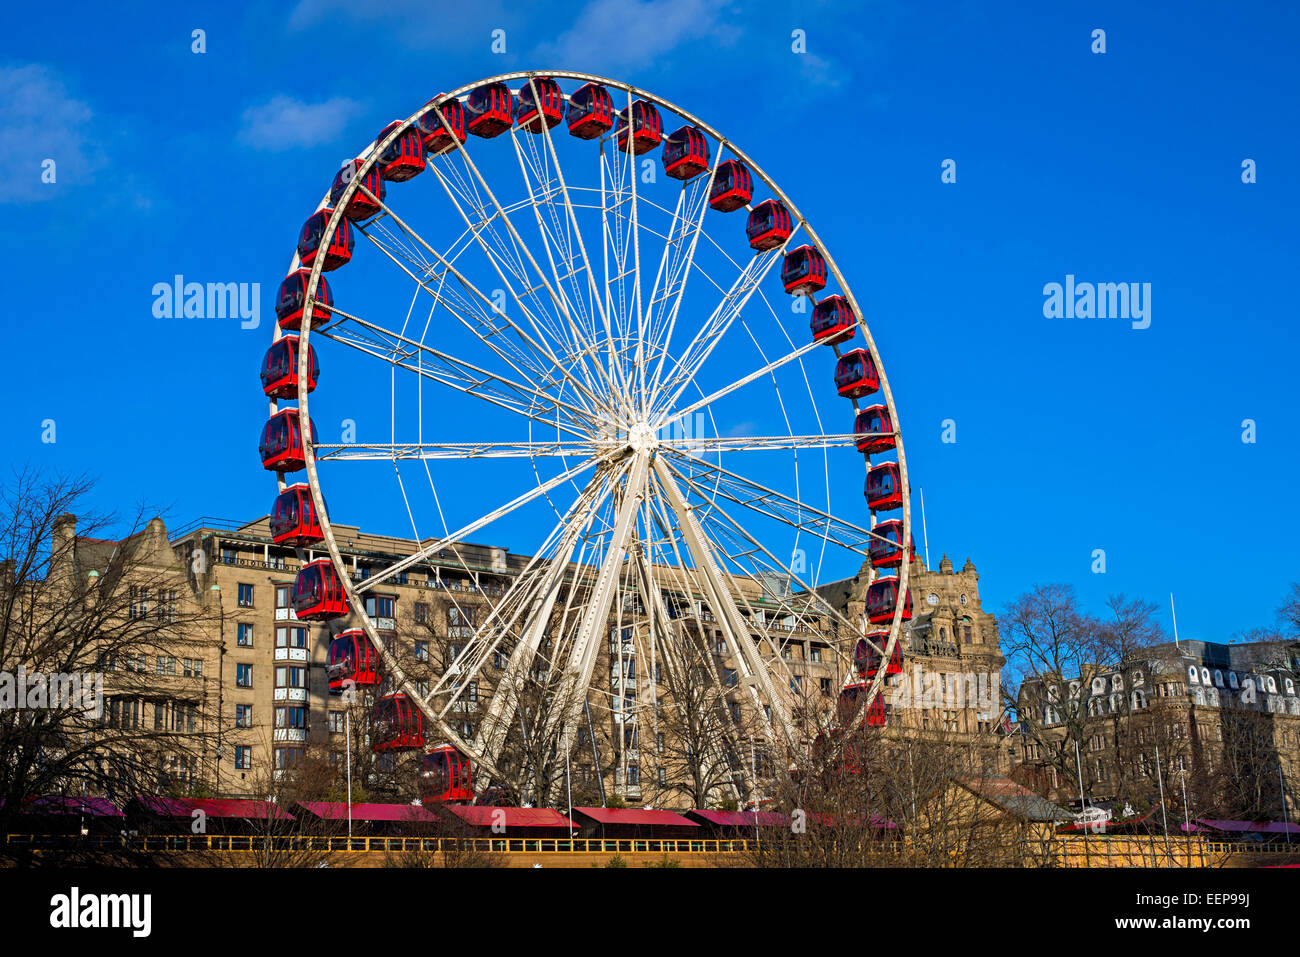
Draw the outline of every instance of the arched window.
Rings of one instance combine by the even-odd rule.
[[[1228,676],[1228,680],[1230,688],[1235,689],[1239,689],[1239,679],[1237,673],[1229,671]]]
[[[1208,686],[1211,684],[1209,670],[1206,666],[1200,669],[1201,679],[1201,684]]]
[[[1288,695],[1291,695],[1295,693],[1295,686],[1293,680],[1290,678],[1285,678],[1285,690]]]
[[[1123,678],[1121,674],[1117,673],[1111,676],[1111,687],[1112,691],[1123,691],[1124,687]]]
[[[1123,710],[1124,697],[1123,694],[1118,692],[1111,695],[1111,708],[1112,712],[1117,713]]]
[[[1214,685],[1219,688],[1223,688],[1223,678],[1221,670],[1216,669],[1213,675]]]
[[[1132,693],[1132,708],[1135,710],[1139,710],[1146,707],[1146,701],[1145,696],[1142,691],[1134,690]]]

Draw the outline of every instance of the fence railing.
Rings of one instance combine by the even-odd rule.
[[[9,834],[5,840],[11,847],[56,848],[127,849],[141,851],[254,851],[385,852],[415,852],[556,853],[617,853],[692,854],[745,853],[758,850],[759,842],[752,840],[705,839],[497,838],[403,837],[317,837],[262,835],[94,835],[85,837],[35,834]]]

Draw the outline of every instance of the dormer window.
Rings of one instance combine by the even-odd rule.
[[[1188,666],[1188,674],[1189,684],[1197,684],[1199,680],[1198,672],[1196,666]]]

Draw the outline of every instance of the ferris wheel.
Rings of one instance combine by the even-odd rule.
[[[778,649],[781,634],[819,621],[847,640],[838,711],[842,727],[885,724],[884,678],[898,670],[900,629],[912,615],[908,581],[911,542],[906,461],[892,394],[862,310],[829,251],[794,204],[749,156],[714,127],[658,96],[616,81],[573,71],[501,74],[436,96],[346,161],[306,224],[277,299],[277,328],[261,374],[270,409],[260,448],[264,467],[278,475],[272,538],[300,549],[293,606],[302,621],[358,622],[331,641],[331,687],[389,679],[372,729],[375,750],[423,750],[427,736],[445,741],[428,764],[453,782],[469,760],[481,782],[492,779],[525,677],[544,673],[552,705],[537,732],[564,749],[593,697],[628,719],[659,707],[650,668],[624,686],[622,665],[610,685],[595,673],[601,644],[633,644],[646,663],[678,668],[684,621],[704,622],[734,672],[734,689],[776,753],[795,755],[808,738],[792,713],[800,681]],[[409,575],[456,558],[469,568],[463,543],[509,533],[514,560],[494,564],[505,584],[476,594],[477,612],[456,616],[464,635],[454,661],[424,686],[411,681],[376,629],[374,597]],[[417,551],[359,576],[345,561],[325,497],[360,497],[408,521]],[[823,597],[818,585],[869,560],[866,614],[854,621]],[[459,701],[492,671],[472,734],[457,719]],[[309,405],[321,421],[371,422],[363,441],[344,429],[338,442],[314,425]]]

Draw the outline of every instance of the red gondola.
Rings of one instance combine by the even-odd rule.
[[[467,140],[466,115],[464,105],[457,98],[449,98],[437,104],[436,109],[430,109],[417,120],[415,125],[422,137],[426,157],[440,155],[456,148]],[[439,117],[438,110],[446,121],[445,125]]]
[[[729,212],[748,205],[753,196],[752,177],[749,170],[739,160],[727,160],[718,165],[711,188],[709,201],[712,209],[722,212]]]
[[[888,462],[868,469],[864,492],[870,511],[885,511],[902,507],[902,491],[898,463]]]
[[[468,802],[474,799],[471,780],[472,768],[470,759],[451,745],[440,745],[426,753],[422,762],[421,781],[421,800],[423,804],[433,803]]]
[[[621,112],[618,117],[616,143],[618,150],[629,152],[628,111],[631,110],[631,127],[630,148],[633,155],[640,155],[658,146],[662,138],[662,120],[657,109],[648,102],[639,100],[632,103],[628,109]]]
[[[750,212],[747,223],[746,230],[751,248],[761,251],[779,247],[788,239],[792,232],[791,216],[785,206],[778,201],[769,199],[761,203]]]
[[[412,125],[402,130],[394,140],[381,152],[376,164],[385,180],[397,182],[404,182],[413,178],[425,170],[425,153],[421,132]],[[380,143],[403,123],[399,120],[395,120],[386,126],[376,138],[376,146]]]
[[[298,547],[312,546],[323,540],[323,534],[308,485],[299,483],[286,488],[275,500],[269,518],[269,522],[272,539],[277,544],[286,544]]]
[[[298,409],[292,408],[278,412],[270,418],[264,427],[259,447],[264,469],[280,472],[293,472],[303,469],[305,465],[303,439]],[[309,419],[306,439],[310,440],[313,430]]]
[[[366,220],[377,214],[381,208],[378,201],[382,201],[385,196],[384,181],[379,168],[376,164],[363,177],[362,184],[377,200],[372,199],[358,189],[353,195],[344,213],[349,220],[359,222]],[[337,206],[341,196],[360,168],[364,161],[360,159],[354,159],[345,163],[336,175],[329,194],[329,201],[331,205]]]
[[[312,215],[302,227],[297,247],[301,266],[310,268],[313,264],[330,218],[334,211],[332,207],[327,207]],[[328,248],[324,252],[324,271],[336,269],[350,261],[354,247],[355,239],[348,218],[342,218],[330,240]]]
[[[817,292],[825,288],[827,277],[827,265],[821,253],[811,245],[803,245],[787,253],[782,268],[782,279],[786,292],[793,295],[809,295]],[[833,299],[842,299],[842,297],[829,297]]]
[[[558,84],[552,79],[545,77],[536,77],[522,85],[516,95],[515,106],[515,120],[520,127],[532,133],[540,133],[545,128],[554,128],[564,117],[564,103],[563,94]]]
[[[835,381],[840,396],[855,399],[874,393],[879,389],[879,380],[876,368],[871,356],[866,350],[859,349],[846,352],[838,358],[835,371]]]
[[[897,601],[899,578],[892,576],[876,579],[868,588],[866,600],[868,619],[873,624],[887,624],[892,622]],[[910,592],[905,593],[901,621],[907,621],[912,619],[912,604]]]
[[[854,431],[858,437],[857,444],[858,451],[870,454],[885,452],[894,449],[896,444],[892,422],[886,406],[882,405],[874,405],[860,410],[856,413]]]
[[[871,538],[869,546],[869,558],[874,568],[897,568],[902,564],[904,550],[902,545],[903,521],[894,519],[878,523],[871,531],[878,537]]]
[[[299,336],[288,335],[276,340],[265,354],[261,372],[261,379],[265,393],[269,398],[280,399],[296,398],[298,386],[297,364]],[[319,371],[314,347],[308,346],[307,392],[311,392],[315,388]]]
[[[423,730],[423,715],[405,693],[400,692],[380,698],[376,705],[372,722],[372,752],[393,752],[423,749],[425,745]]]
[[[867,692],[867,682],[848,684],[840,691],[838,714],[840,726],[844,726],[853,722],[858,711],[860,698]],[[862,713],[861,717],[857,724],[859,728],[866,726],[880,727],[886,725],[886,712],[885,695],[882,689]]]
[[[296,331],[300,329],[305,307],[305,294],[310,273],[310,269],[298,269],[286,276],[280,285],[276,301],[276,315],[281,331]],[[318,280],[316,292],[317,303],[313,310],[313,322],[319,325],[329,321],[333,316],[325,306],[333,304],[332,292],[323,274]]]
[[[292,594],[293,606],[298,619],[308,621],[325,621],[345,616],[349,611],[343,586],[338,577],[330,559],[324,558],[307,563],[298,571]]]
[[[882,649],[888,644],[889,631],[873,631],[867,633],[865,637],[858,640],[855,648],[854,661],[858,676],[866,678],[875,678],[882,656],[876,646]],[[886,667],[886,675],[894,675],[903,672],[901,642],[896,642]]]
[[[330,641],[326,671],[330,693],[342,693],[351,681],[351,686],[373,686],[379,684],[377,655],[364,629],[355,628],[343,631]]]
[[[814,341],[822,341],[828,344],[839,343],[854,337],[856,329],[856,316],[845,298],[837,295],[828,297],[819,302],[814,309],[810,325]]]
[[[480,86],[471,91],[466,104],[467,122],[466,128],[468,133],[484,138],[492,138],[509,129],[512,124],[512,94],[504,83],[497,82]]]
[[[614,124],[614,116],[612,99],[607,89],[599,84],[587,83],[574,92],[569,98],[569,104],[567,110],[567,124],[570,134],[581,139],[592,139],[603,135],[611,130]]]
[[[666,176],[682,180],[687,180],[707,170],[709,166],[710,158],[708,143],[704,135],[698,128],[691,126],[683,126],[667,138],[661,156]]]

